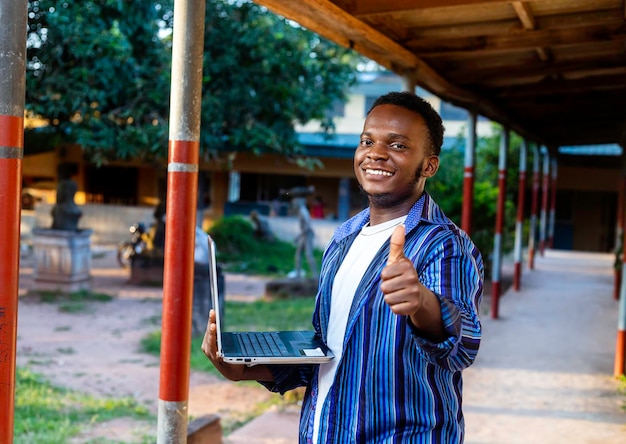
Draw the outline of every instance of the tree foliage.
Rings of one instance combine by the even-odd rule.
[[[29,21],[26,106],[29,111],[48,120],[49,125],[46,131],[57,134],[64,143],[78,143],[96,162],[111,158],[149,157],[163,152],[166,143],[170,63],[166,41],[158,38],[158,24],[168,18],[171,13],[150,1],[92,0],[77,2],[50,0],[29,1]]]
[[[63,143],[79,143],[90,159],[102,164],[109,159],[142,159],[165,158],[167,150],[171,61],[171,28],[173,24],[173,0],[150,1],[88,0],[77,2],[58,0],[29,0],[26,107],[28,111],[47,120],[49,124],[45,131],[59,137]],[[352,51],[341,48],[287,21],[252,3],[244,1],[208,0],[206,7],[202,109],[201,148],[204,156],[241,149],[257,153],[270,151],[293,155],[300,153],[293,124],[320,118],[328,129],[333,128],[325,113],[335,100],[344,100],[348,88],[355,80],[355,64],[359,59]]]
[[[474,190],[474,202],[472,214],[472,238],[482,253],[488,269],[493,249],[493,242],[495,229],[496,209],[498,194],[498,173],[500,141],[502,136],[501,127],[495,124],[493,136],[477,139]],[[427,189],[448,216],[459,225],[461,221],[463,196],[464,154],[464,139],[460,137],[452,148],[442,150],[440,157],[440,168],[436,175],[427,182]],[[519,162],[514,153],[518,153],[523,140],[516,134],[511,132],[508,152],[505,209],[505,225],[503,229],[503,252],[511,252],[513,247],[516,216],[519,170]]]

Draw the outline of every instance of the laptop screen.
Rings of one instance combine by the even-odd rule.
[[[222,352],[221,324],[220,313],[219,297],[216,255],[216,251],[215,242],[209,234],[208,239],[209,261],[209,274],[211,293],[212,305],[216,318],[216,328],[218,352],[221,356]]]

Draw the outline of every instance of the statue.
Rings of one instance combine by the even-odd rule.
[[[51,229],[70,231],[78,231],[78,221],[82,215],[81,211],[74,201],[74,198],[77,191],[77,185],[71,178],[76,172],[76,164],[63,163],[59,165],[58,170],[59,182],[57,188],[57,194],[56,203],[52,209],[51,213],[53,221]]]
[[[297,211],[299,226],[300,231],[295,240],[296,244],[295,261],[295,270],[290,273],[290,277],[295,277],[300,278],[306,276],[301,264],[301,255],[305,255],[311,274],[315,280],[318,276],[317,266],[313,254],[313,241],[315,235],[311,225],[311,216],[306,204],[306,196],[310,195],[313,191],[313,187],[296,187],[288,191],[287,194],[291,199],[292,208]]]

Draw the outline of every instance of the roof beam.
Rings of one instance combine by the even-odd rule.
[[[552,64],[542,67],[532,66],[506,71],[499,67],[480,69],[479,64],[470,70],[452,69],[453,77],[457,83],[465,84],[466,83],[472,84],[478,81],[497,81],[504,78],[509,78],[513,77],[522,79],[526,78],[541,77],[559,75],[575,77],[613,74],[620,71],[623,67],[623,63],[619,60],[603,61],[598,60],[595,64],[595,68],[589,68],[589,63],[583,62],[575,62]]]
[[[523,29],[517,23],[510,20],[502,20],[480,23],[457,24],[453,26],[439,26],[420,29],[413,29],[412,32],[417,39],[426,38],[448,38],[463,37],[467,38],[479,36],[500,35]],[[620,16],[615,14],[613,10],[601,10],[575,14],[565,14],[550,16],[535,17],[536,24],[538,29],[547,29],[558,30],[592,26],[613,26],[618,27],[623,25],[624,21]]]
[[[518,17],[526,30],[535,30],[537,26],[536,27],[536,22],[529,5],[527,2],[513,1],[512,5]],[[549,50],[542,47],[538,47],[534,49],[537,53],[540,60],[545,61],[549,60],[550,58]]]
[[[477,38],[468,38],[434,39],[426,38],[410,41],[405,44],[419,57],[436,57],[440,58],[453,57],[474,57],[478,54],[495,54],[501,52],[509,53],[513,50],[533,50],[537,48],[543,48],[583,44],[597,42],[598,36],[604,34],[605,41],[619,41],[626,42],[626,32],[620,29],[609,35],[604,27],[596,26],[589,26],[583,28],[554,30],[550,29],[517,31],[497,36],[485,36]]]
[[[364,0],[354,1],[338,0],[333,2],[350,13],[357,16],[403,12],[414,10],[420,10],[453,6],[462,6],[483,5],[491,3],[507,3],[511,0],[387,0],[383,1],[377,0]]]
[[[498,106],[490,101],[471,92],[455,86],[449,82],[431,67],[407,49],[348,13],[329,0],[301,0],[297,2],[289,0],[255,0],[255,3],[266,7],[275,13],[299,23],[306,28],[341,45],[351,48],[374,61],[401,75],[411,72],[415,73],[415,79],[418,85],[441,97],[458,105],[475,110],[486,116],[498,121],[520,134],[529,133],[516,123],[514,119]]]

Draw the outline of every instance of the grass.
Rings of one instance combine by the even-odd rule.
[[[209,232],[216,242],[218,263],[222,264],[225,271],[248,274],[283,277],[294,268],[296,248],[294,242],[286,242],[276,239],[270,241],[257,238],[254,234],[254,230],[250,222],[240,216],[230,216],[220,219]],[[318,266],[321,262],[322,250],[314,250],[314,256]],[[308,265],[306,259],[302,257],[302,268],[308,272]]]
[[[309,298],[283,299],[270,301],[260,300],[253,302],[226,301],[225,310],[225,317],[229,322],[222,327],[227,331],[246,330],[258,331],[310,329],[312,313],[314,308],[314,297]],[[190,365],[192,369],[221,376],[203,353],[201,349],[202,337],[192,338],[190,361]],[[142,351],[158,356],[160,352],[161,340],[161,331],[157,330],[141,340]]]
[[[73,391],[55,387],[46,381],[39,375],[26,368],[17,368],[14,419],[14,444],[53,444],[69,442],[70,438],[78,435],[82,429],[91,425],[122,417],[131,417],[139,420],[154,421],[154,416],[149,413],[147,409],[131,398],[113,399],[99,399]],[[138,442],[154,442],[154,437],[144,436]],[[91,442],[104,442],[95,440]]]
[[[84,290],[68,294],[62,292],[46,291],[30,292],[29,294],[39,298],[40,302],[58,304],[58,309],[60,312],[73,313],[85,313],[93,311],[93,307],[88,303],[93,302],[107,302],[112,300],[113,296]]]

